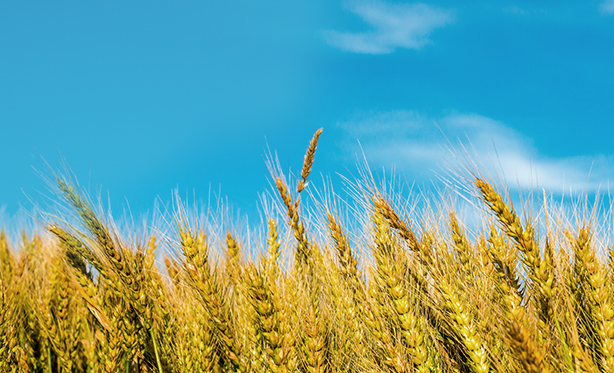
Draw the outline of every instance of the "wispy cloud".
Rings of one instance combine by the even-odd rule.
[[[397,48],[419,49],[430,42],[429,36],[433,29],[445,26],[453,20],[454,11],[431,7],[424,4],[388,4],[375,0],[356,0],[348,3],[349,10],[359,16],[370,26],[371,30],[364,32],[342,32],[333,30],[324,32],[325,39],[331,45],[345,51],[369,54],[385,54],[392,53]]]
[[[600,9],[603,14],[612,15],[614,14],[614,0],[607,0],[600,5]]]
[[[545,15],[549,13],[549,11],[545,9],[539,9],[521,8],[517,6],[513,6],[505,8],[504,7],[504,12],[510,13],[515,15],[524,16],[528,16]]]
[[[558,158],[544,156],[532,145],[532,141],[500,122],[487,117],[473,114],[455,114],[433,119],[411,111],[393,111],[382,113],[372,113],[356,115],[339,125],[348,133],[349,153],[359,151],[356,140],[359,140],[367,158],[379,166],[388,166],[395,165],[397,169],[414,178],[425,181],[460,166],[460,161],[456,156],[462,155],[461,146],[466,149],[471,157],[477,157],[480,163],[506,180],[510,187],[531,188],[539,187],[558,192],[573,190],[593,191],[601,187],[605,187],[609,177],[614,171],[614,155],[588,155]]]

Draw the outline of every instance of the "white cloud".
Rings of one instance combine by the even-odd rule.
[[[461,146],[466,148],[471,158],[475,157],[482,167],[486,167],[492,176],[496,174],[503,177],[511,188],[543,188],[555,192],[574,190],[594,191],[601,187],[607,187],[608,177],[614,173],[614,156],[590,155],[558,158],[543,156],[532,145],[532,141],[502,123],[487,117],[473,114],[454,114],[439,118],[431,118],[409,111],[394,111],[382,113],[372,113],[357,115],[339,125],[346,130],[351,144],[359,140],[368,160],[380,166],[388,166],[395,165],[397,169],[417,179],[427,180],[435,177],[435,173],[441,174],[451,170],[457,172],[461,161],[456,156],[464,157]],[[351,145],[349,151],[353,153],[360,150]]]
[[[600,9],[603,14],[612,15],[614,14],[614,0],[607,0],[600,5]]]
[[[388,4],[375,0],[355,0],[348,4],[350,11],[361,17],[373,29],[365,32],[354,32],[326,31],[324,35],[327,42],[331,45],[345,51],[369,54],[386,54],[391,53],[397,48],[419,49],[430,42],[429,35],[433,29],[444,26],[453,20],[453,11],[430,7],[424,4]]]

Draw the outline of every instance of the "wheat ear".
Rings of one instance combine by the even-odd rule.
[[[323,131],[321,128],[316,131],[311,141],[305,156],[301,174],[301,178],[298,183],[297,188],[298,193],[301,193],[306,186],[307,180],[312,168],[315,154],[317,148],[317,144],[320,136]]]
[[[588,341],[594,341],[593,351],[597,356],[596,360],[600,362],[605,371],[614,371],[614,312],[611,301],[611,285],[607,278],[606,270],[596,257],[590,241],[590,230],[585,227],[580,229],[578,236],[574,242],[574,266],[576,299],[578,307],[589,304],[590,310],[588,314],[579,309],[583,327],[586,331]],[[600,338],[589,338],[596,333]]]
[[[185,269],[195,287],[199,293],[206,306],[208,313],[211,318],[218,341],[224,349],[225,357],[228,359],[234,370],[244,372],[247,370],[247,365],[243,358],[239,344],[232,332],[231,328],[231,324],[226,311],[223,308],[223,299],[219,291],[215,280],[212,276],[208,264],[208,246],[205,239],[205,235],[201,232],[198,236],[193,236],[189,229],[181,226],[179,230],[181,243],[181,248],[185,256],[187,261]]]
[[[553,308],[551,302],[554,297],[554,272],[549,259],[544,260],[541,256],[539,247],[534,236],[534,231],[530,223],[523,227],[518,216],[515,212],[512,206],[506,204],[500,194],[497,193],[492,186],[481,179],[477,178],[475,183],[480,192],[482,198],[493,212],[499,221],[501,227],[506,234],[515,241],[518,249],[523,255],[522,261],[526,265],[533,287],[535,288],[539,310],[540,329],[545,332],[552,317]]]

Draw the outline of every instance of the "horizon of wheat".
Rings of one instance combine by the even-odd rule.
[[[311,139],[295,188],[280,170],[273,170],[273,184],[278,194],[259,234],[249,235],[224,223],[225,216],[198,216],[178,199],[168,219],[168,227],[129,232],[95,207],[90,198],[66,178],[56,177],[60,199],[72,210],[45,214],[41,230],[14,243],[0,230],[0,372],[307,372],[311,373],[362,372],[614,372],[613,246],[608,235],[612,228],[608,216],[582,211],[579,204],[571,213],[544,198],[535,213],[515,209],[501,187],[480,176],[479,170],[471,170],[464,181],[479,209],[472,223],[463,221],[463,214],[444,198],[422,201],[425,208],[405,203],[404,197],[365,177],[351,186],[353,201],[342,200],[332,192],[320,201],[308,183],[322,129]]]

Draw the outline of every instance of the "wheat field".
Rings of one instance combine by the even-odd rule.
[[[472,215],[458,211],[444,197],[420,204],[405,203],[401,194],[382,187],[366,176],[350,183],[352,201],[339,201],[331,191],[314,192],[307,184],[315,156],[320,129],[309,143],[300,175],[293,182],[278,170],[271,171],[275,195],[260,232],[249,234],[196,212],[178,199],[169,210],[165,229],[141,229],[118,224],[72,182],[61,176],[54,177],[60,208],[43,215],[38,232],[16,240],[0,233],[0,372],[307,372],[311,373],[362,372],[614,372],[614,326],[611,218],[578,202],[570,211],[554,203],[547,196],[525,209],[515,209],[506,190],[476,170],[465,172],[464,185],[478,212]],[[309,208],[305,201],[320,198]]]

